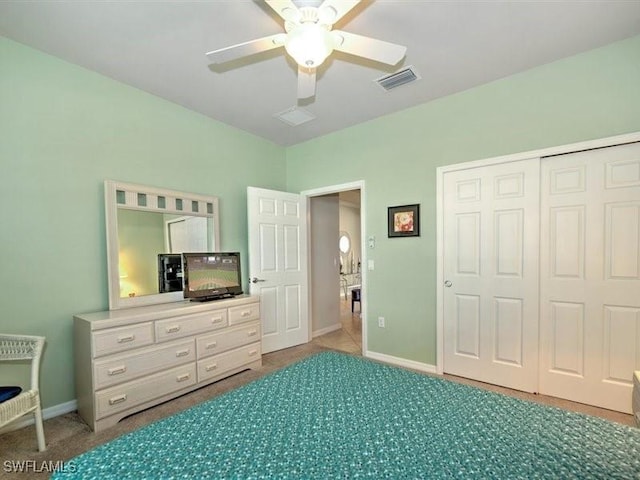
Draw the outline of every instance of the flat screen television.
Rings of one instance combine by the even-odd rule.
[[[211,252],[207,253],[182,253],[184,289],[184,297],[194,301],[207,301],[231,297],[242,294],[241,268],[239,252]]]

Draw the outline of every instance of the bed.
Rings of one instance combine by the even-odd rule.
[[[266,376],[250,384],[106,443],[67,462],[72,467],[53,474],[54,479],[181,478],[185,479],[224,478],[348,478],[399,479],[403,478],[580,479],[596,478],[625,479],[640,478],[640,430],[593,417],[549,407],[340,353],[324,352]]]

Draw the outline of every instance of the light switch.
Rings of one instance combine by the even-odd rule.
[[[368,260],[368,269],[369,271],[373,271],[374,269],[374,260]]]

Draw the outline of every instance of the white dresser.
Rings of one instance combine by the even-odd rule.
[[[75,378],[79,414],[95,432],[113,425],[125,417],[246,369],[261,368],[260,298],[256,296],[240,296],[235,298],[201,303],[188,301],[85,314],[74,316]]]

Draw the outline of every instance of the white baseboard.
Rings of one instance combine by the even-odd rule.
[[[318,330],[312,332],[312,338],[315,338],[322,335],[338,330],[342,328],[342,324],[341,323],[337,323],[328,327]]]
[[[435,365],[427,364],[415,361],[371,351],[366,351],[364,354],[365,357],[394,365],[424,372],[436,374],[437,370]]]
[[[44,420],[72,412],[77,410],[77,402],[74,398],[74,400],[46,408],[42,410]],[[35,422],[33,414],[29,414],[1,429],[0,432],[4,433],[10,431],[17,430],[33,424]]]

